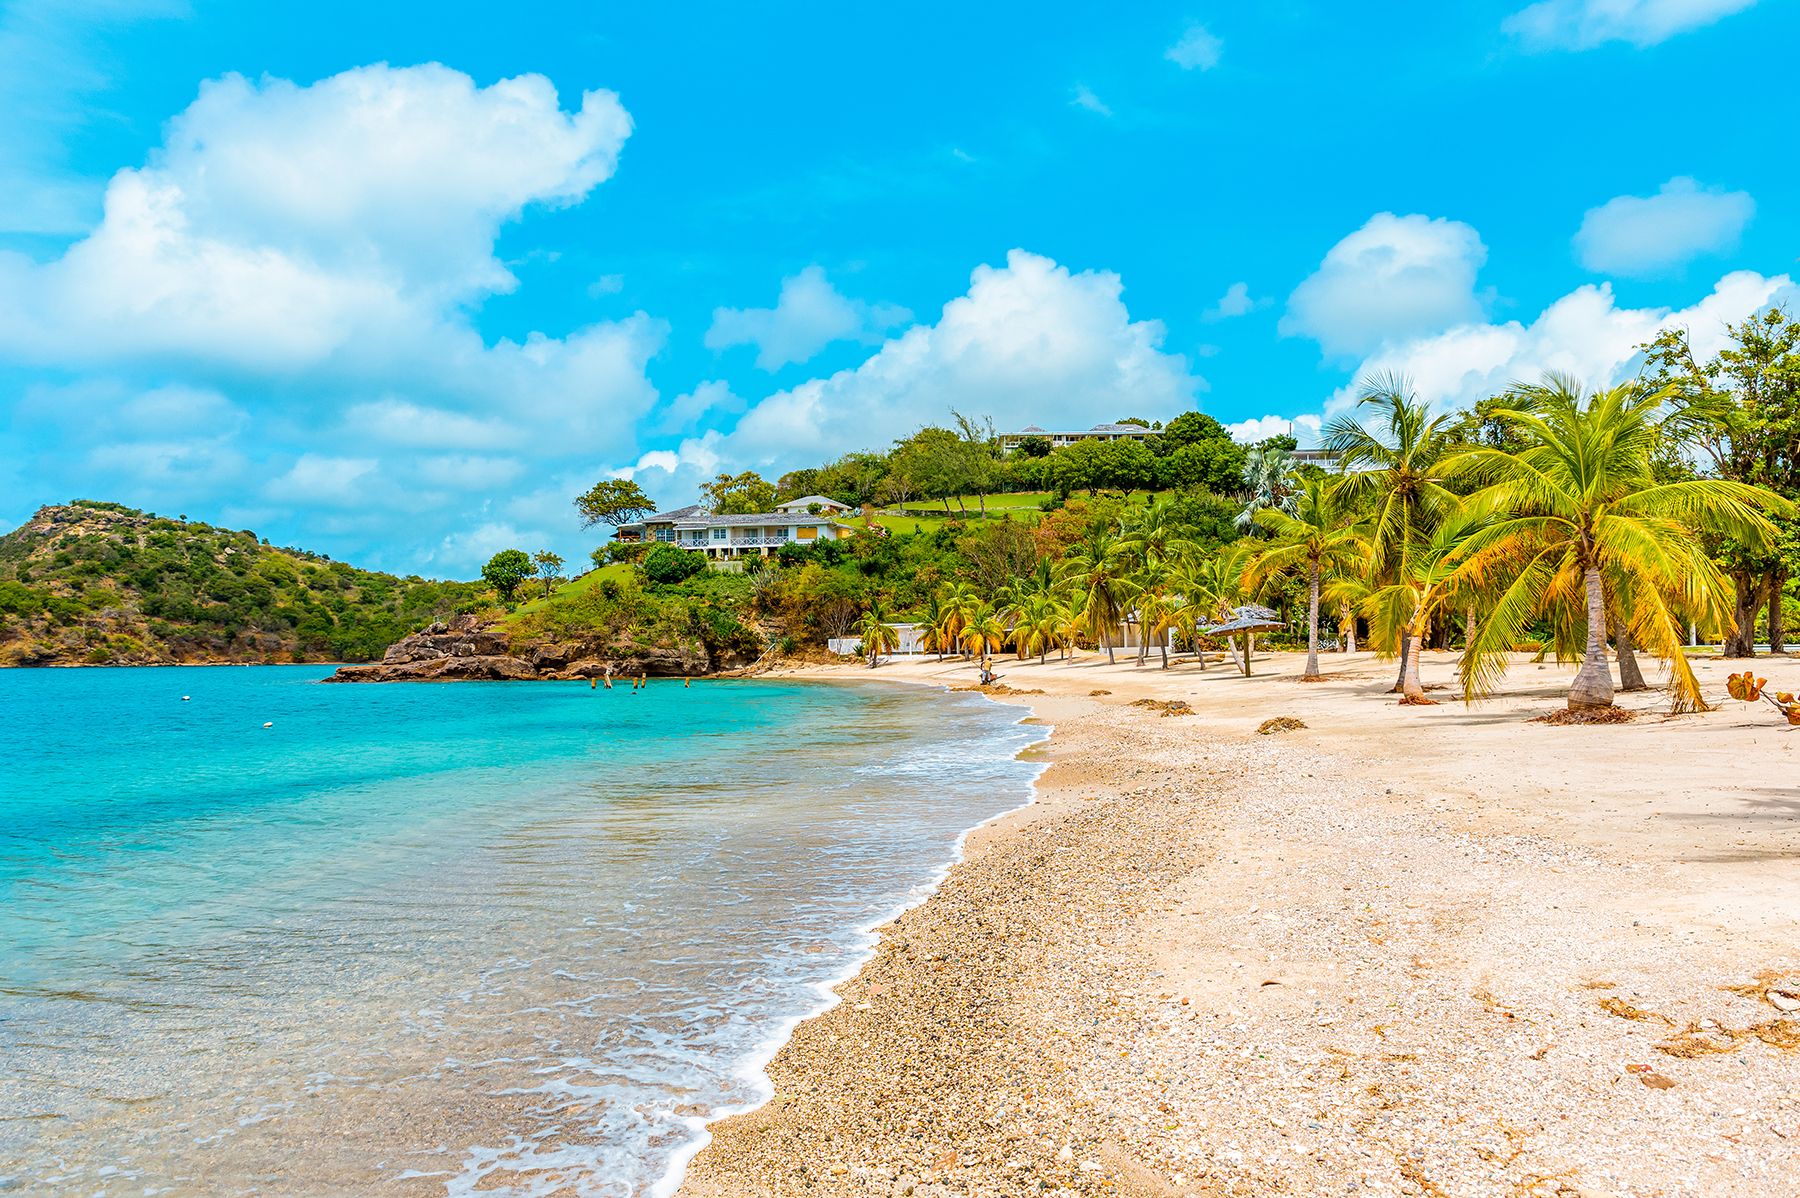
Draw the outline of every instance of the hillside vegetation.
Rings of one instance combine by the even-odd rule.
[[[492,599],[482,584],[434,581],[362,570],[307,552],[271,546],[250,532],[160,517],[110,502],[80,501],[41,509],[22,527],[0,538],[0,665],[349,661],[376,659],[390,642],[434,620],[483,606]]]

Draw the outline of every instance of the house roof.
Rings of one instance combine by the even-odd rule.
[[[778,510],[786,510],[797,507],[802,508],[815,504],[826,506],[842,510],[848,510],[850,506],[825,496],[814,494],[790,500],[780,504],[776,505]]]
[[[1030,425],[1019,431],[1001,434],[1005,437],[1043,436],[1072,437],[1082,437],[1096,435],[1120,435],[1147,436],[1156,430],[1133,424],[1100,423],[1087,430],[1046,430],[1035,425]]]

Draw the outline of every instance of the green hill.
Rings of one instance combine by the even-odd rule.
[[[361,661],[379,657],[389,643],[437,619],[485,606],[491,597],[481,583],[442,582],[362,570],[307,552],[270,546],[253,533],[160,517],[112,503],[85,500],[41,509],[22,527],[0,538],[0,666],[232,662]]]

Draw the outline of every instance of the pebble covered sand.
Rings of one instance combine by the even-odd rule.
[[[1633,725],[1563,729],[1525,723],[1532,710],[1553,710],[1559,680],[1541,675],[1512,703],[1399,710],[1379,690],[1386,665],[1347,662],[1324,684],[1116,667],[1012,669],[1002,701],[1024,702],[1055,729],[1037,804],[979,832],[937,894],[887,927],[875,959],[840,989],[841,1005],[799,1027],[769,1068],[776,1096],[760,1110],[716,1123],[681,1192],[689,1198],[801,1195],[1793,1195],[1800,1192],[1800,902],[1790,886],[1800,841],[1794,746],[1737,711],[1663,722],[1645,697]],[[959,685],[956,668],[916,662],[890,676]],[[1311,726],[1258,736],[1257,723],[1284,714]],[[1142,700],[1193,702],[1194,715],[1165,714]],[[1744,776],[1758,754],[1774,754],[1774,772]]]

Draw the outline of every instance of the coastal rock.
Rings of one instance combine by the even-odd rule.
[[[688,677],[708,674],[715,668],[700,642],[665,648],[581,641],[541,641],[516,650],[509,644],[502,627],[466,613],[446,622],[437,622],[390,645],[379,664],[341,667],[331,681],[362,682],[449,680],[589,679],[603,677]]]
[[[367,682],[461,680],[527,680],[539,678],[540,674],[526,661],[515,656],[462,654],[396,663],[388,662],[366,665],[341,667],[328,682]]]

